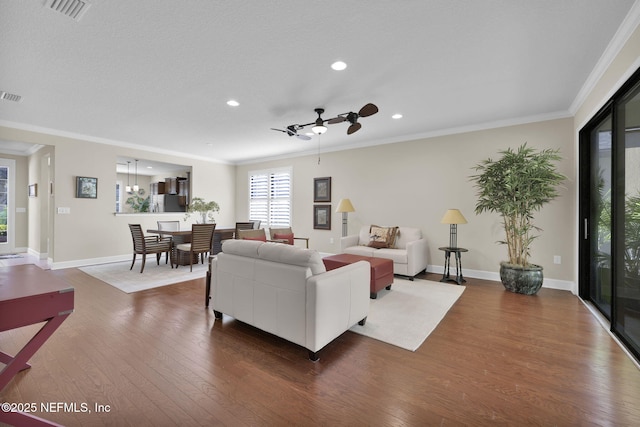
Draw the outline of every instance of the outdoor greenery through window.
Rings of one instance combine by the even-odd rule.
[[[288,227],[291,223],[291,177],[292,173],[290,168],[282,169],[258,171],[249,172],[249,193],[250,197],[249,206],[249,220],[261,220],[261,227]]]

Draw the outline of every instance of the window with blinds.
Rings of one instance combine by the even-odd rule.
[[[276,170],[260,171],[249,172],[249,220],[261,220],[261,227],[288,227],[291,223],[291,169],[280,169]]]

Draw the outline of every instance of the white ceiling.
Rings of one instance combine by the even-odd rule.
[[[406,140],[463,129],[568,116],[605,59],[608,44],[625,37],[625,26],[635,25],[638,6],[631,0],[402,0],[322,0],[246,0],[242,1],[88,0],[90,6],[79,22],[46,8],[46,0],[0,1],[0,90],[23,97],[19,103],[0,99],[0,125],[83,138],[89,140],[234,163],[294,154],[331,150]],[[325,107],[324,119],[358,109],[370,101],[381,110],[376,115],[359,119],[363,129],[347,137],[348,123],[329,125],[329,132],[306,142],[269,129],[316,120],[315,107]],[[333,71],[329,65],[339,58],[349,65],[343,72]],[[230,98],[241,102],[236,108],[225,105]],[[400,121],[390,118],[395,112],[405,115]]]

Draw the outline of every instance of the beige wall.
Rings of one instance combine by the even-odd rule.
[[[496,156],[499,150],[518,146],[525,142],[536,148],[559,148],[563,157],[559,170],[570,178],[561,191],[561,197],[542,210],[537,217],[536,224],[545,230],[533,246],[532,262],[544,265],[546,277],[564,281],[574,281],[572,261],[575,255],[575,162],[573,143],[573,120],[569,118],[419,140],[322,154],[319,166],[316,155],[243,165],[237,168],[237,217],[248,217],[248,173],[253,170],[289,166],[293,167],[293,227],[296,234],[310,237],[310,247],[327,252],[338,252],[341,233],[341,214],[332,213],[332,231],[313,230],[313,177],[332,177],[332,211],[335,209],[340,198],[350,198],[357,212],[349,214],[349,233],[353,234],[364,224],[418,226],[429,241],[429,264],[435,270],[443,264],[445,255],[437,248],[448,244],[449,226],[439,223],[447,208],[460,208],[469,223],[459,226],[458,245],[470,249],[463,259],[466,275],[485,276],[489,273],[497,273],[500,261],[506,258],[506,248],[495,243],[503,238],[499,217],[491,214],[475,215],[475,191],[468,178],[474,173],[473,167],[484,158]],[[553,255],[560,255],[563,261],[560,265],[553,264]]]
[[[53,194],[51,198],[52,226],[49,235],[53,241],[48,254],[55,268],[60,268],[131,257],[131,238],[127,223],[140,223],[145,228],[155,228],[157,219],[184,219],[184,214],[164,214],[114,215],[115,206],[116,158],[120,156],[149,159],[169,163],[183,163],[193,167],[193,195],[219,202],[222,211],[217,215],[218,224],[226,225],[235,223],[235,166],[172,156],[26,131],[0,127],[0,139],[29,142],[48,145],[48,150],[55,153],[53,177]],[[26,235],[33,236],[29,240],[30,249],[41,254],[47,250],[42,243],[45,239],[36,237],[42,224],[42,217],[30,219],[28,228],[26,220],[20,226],[20,234],[23,240],[22,245],[27,246]],[[75,176],[88,176],[98,178],[98,199],[80,199],[75,197]],[[25,157],[22,169],[37,175],[40,189],[43,178],[38,170],[41,166],[39,152],[32,156],[28,165]],[[70,207],[71,214],[56,214],[57,207]],[[20,185],[25,188],[19,195],[26,194],[26,172]],[[16,206],[27,206],[26,196],[24,200]],[[40,207],[35,206],[30,212],[35,213]],[[39,196],[35,203],[43,203]],[[25,231],[33,226],[33,230]]]

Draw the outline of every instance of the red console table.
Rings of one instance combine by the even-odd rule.
[[[74,309],[74,289],[64,282],[58,279],[50,272],[46,272],[33,265],[25,265],[7,268],[0,268],[0,332],[39,323],[46,322],[26,345],[13,357],[0,350],[0,363],[7,365],[0,371],[0,392],[19,371],[30,368],[28,361],[56,330]],[[0,411],[0,421],[19,426],[46,426],[58,425],[26,413]]]

